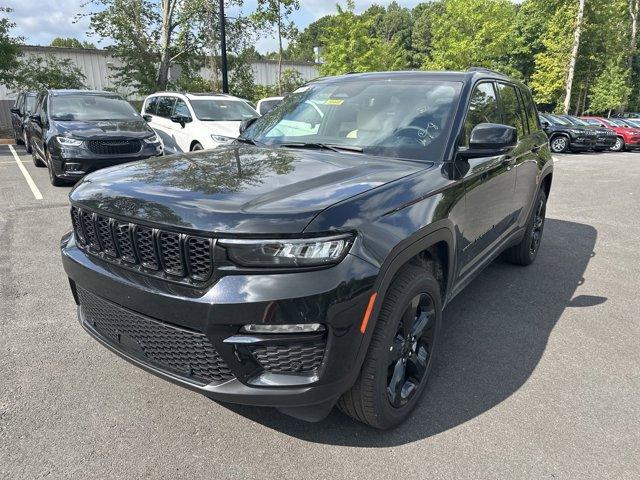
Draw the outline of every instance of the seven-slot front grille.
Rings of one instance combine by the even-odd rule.
[[[250,348],[255,358],[265,370],[275,373],[307,373],[316,371],[321,365],[324,357],[325,345],[325,339],[319,339],[314,341],[302,343],[298,343],[254,346]]]
[[[99,256],[105,260],[113,262],[125,267],[137,269],[151,275],[189,284],[201,284],[209,280],[213,272],[213,240],[209,238],[187,235],[175,232],[167,231],[117,220],[73,206],[70,211],[76,239],[79,246],[89,252]]]
[[[141,141],[137,139],[131,140],[90,140],[86,142],[89,150],[94,153],[104,155],[110,155],[131,154],[139,152],[142,146]]]
[[[206,335],[162,322],[124,308],[78,287],[78,295],[83,321],[113,347],[161,370],[173,373],[187,379],[200,383],[222,382],[234,378],[227,365],[213,346]]]

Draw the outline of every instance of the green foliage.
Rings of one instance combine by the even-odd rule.
[[[328,28],[323,40],[326,46],[322,56],[324,61],[320,68],[321,75],[336,75],[351,72],[394,70],[405,68],[402,53],[394,41],[386,41],[380,38],[369,34],[373,29],[375,19],[370,16],[354,14],[355,7],[353,0],[348,0],[346,10],[338,5],[334,24]]]
[[[281,83],[281,87],[283,94],[287,94],[292,92],[305,83],[305,81],[302,76],[300,72],[294,69],[285,69],[282,74]]]
[[[94,49],[97,47],[93,43],[86,41],[81,41],[75,38],[69,37],[56,37],[51,41],[50,45],[56,47],[70,48],[83,49]]]
[[[508,59],[514,48],[514,28],[516,12],[514,4],[507,0],[443,0],[443,16],[432,24],[431,56],[423,64],[424,69],[436,69],[459,70],[474,66],[480,66],[500,70],[506,73],[515,73],[509,68]]]
[[[566,2],[561,6],[550,16],[541,39],[541,51],[534,55],[535,70],[531,77],[531,85],[536,102],[553,106],[558,106],[562,101],[565,91],[567,69],[571,52],[577,4],[573,2]]]
[[[48,55],[50,56],[28,56],[20,63],[15,72],[14,77],[10,83],[11,87],[18,90],[22,90],[37,91],[47,89],[78,89],[85,88],[85,77],[83,73],[75,64],[72,60]]]
[[[593,113],[608,113],[624,104],[631,92],[631,88],[627,82],[629,75],[628,70],[620,66],[620,61],[609,61],[607,66],[596,80],[591,90],[589,111]]]
[[[10,31],[16,25],[3,16],[0,19],[0,83],[7,84],[11,82],[13,78],[15,70],[19,63],[19,58],[21,54],[20,45],[22,39],[10,36]],[[0,7],[0,13],[10,13],[12,9]]]

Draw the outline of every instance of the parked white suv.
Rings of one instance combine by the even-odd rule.
[[[161,138],[166,154],[213,148],[230,142],[238,136],[241,121],[259,116],[259,114],[243,100],[226,94],[194,94],[186,93],[163,92],[150,95],[145,100],[142,107],[142,115]]]

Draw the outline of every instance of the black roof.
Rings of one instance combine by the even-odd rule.
[[[381,72],[349,73],[344,75],[328,77],[324,77],[313,80],[312,83],[329,83],[337,80],[342,81],[347,81],[359,79],[364,80],[387,79],[391,78],[402,79],[433,79],[445,81],[471,82],[481,78],[492,79],[505,80],[519,85],[524,86],[520,81],[498,72],[488,69],[480,67],[472,67],[465,71],[423,71],[419,70],[409,71],[391,71]]]
[[[48,89],[49,94],[53,96],[64,95],[76,94],[91,95],[112,95],[119,96],[119,94],[115,92],[103,91],[96,90],[74,89]]]

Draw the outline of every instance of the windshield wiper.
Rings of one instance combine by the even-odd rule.
[[[343,151],[348,151],[362,153],[364,148],[350,145],[342,145],[319,143],[305,143],[301,142],[299,143],[284,143],[279,145],[280,147],[287,148],[301,148],[318,149],[322,149],[329,150],[341,153]]]

